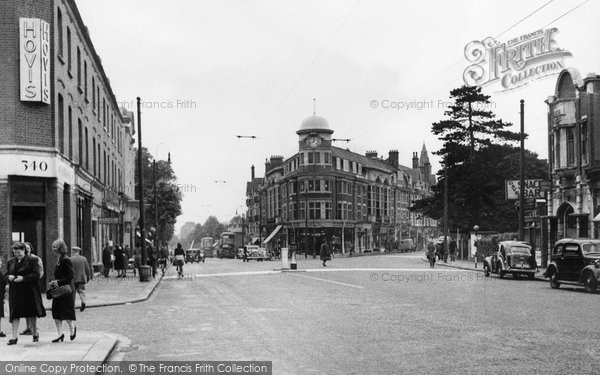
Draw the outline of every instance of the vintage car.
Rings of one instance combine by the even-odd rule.
[[[267,260],[271,260],[271,256],[269,252],[266,248],[262,248],[257,245],[247,245],[247,259],[250,260],[255,260],[260,261]]]
[[[550,262],[544,276],[549,278],[551,287],[555,289],[559,288],[561,283],[575,285],[583,285],[588,292],[593,293],[598,292],[598,281],[600,278],[600,239],[572,238],[567,238],[557,241],[552,250]]]
[[[202,249],[186,249],[185,263],[202,262],[204,263],[205,259],[204,252]]]
[[[416,249],[416,245],[413,239],[400,239],[398,242],[398,249],[400,252],[404,252],[415,251]]]
[[[498,243],[498,249],[490,256],[484,259],[483,267],[485,276],[489,277],[491,273],[497,273],[501,279],[508,273],[512,274],[514,278],[518,278],[522,275],[526,275],[530,279],[534,279],[537,270],[537,266],[532,248],[528,243],[519,241],[502,241]]]

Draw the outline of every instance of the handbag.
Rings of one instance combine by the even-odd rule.
[[[50,299],[55,299],[60,297],[64,295],[71,294],[72,292],[71,286],[68,284],[66,284],[61,286],[49,289],[47,292],[47,297]]]

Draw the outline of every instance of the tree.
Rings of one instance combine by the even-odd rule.
[[[177,218],[181,213],[181,206],[182,194],[176,183],[176,178],[173,170],[169,162],[159,159],[156,163],[156,205],[158,209],[158,228],[156,228],[159,238],[163,241],[169,241],[174,233],[174,227]],[[155,226],[155,192],[154,169],[151,160],[153,158],[146,148],[142,148],[142,167],[144,178],[145,221],[147,228]],[[137,197],[137,187],[140,181],[136,178],[136,197]],[[136,152],[136,177],[138,167]]]
[[[494,140],[500,144],[515,142],[521,138],[519,134],[505,129],[513,125],[496,118],[493,112],[485,109],[491,106],[490,96],[483,94],[480,87],[463,86],[450,92],[450,97],[454,102],[444,114],[450,118],[432,124],[432,133],[444,142],[442,148],[434,154],[447,156],[449,165],[464,161],[473,156],[474,152],[484,147],[491,146]]]
[[[211,237],[216,240],[220,237],[221,233],[225,232],[227,228],[224,224],[220,223],[216,217],[211,215],[207,219],[203,225],[199,224],[196,224],[194,229],[185,239],[186,243],[192,244],[192,240],[199,245],[201,238],[206,237]]]
[[[519,134],[504,130],[509,124],[497,119],[491,111],[477,109],[489,102],[489,96],[482,94],[480,88],[463,87],[450,91],[456,102],[446,114],[449,119],[432,124],[432,131],[444,142],[442,147],[436,154],[445,156],[447,161],[448,195],[448,223],[451,230],[459,229],[464,232],[470,230],[475,223],[483,230],[493,230],[501,232],[514,231],[518,228],[518,216],[514,203],[505,199],[505,180],[517,180],[519,173],[519,149],[509,144],[519,139]],[[444,173],[443,169],[438,172],[438,183],[432,187],[432,195],[414,202],[410,210],[439,220],[443,217],[444,207]],[[526,151],[525,160],[525,174],[527,179],[548,179],[548,163],[544,160],[540,160],[535,153]]]

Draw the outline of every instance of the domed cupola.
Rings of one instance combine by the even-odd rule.
[[[298,135],[304,134],[315,133],[321,133],[332,134],[333,132],[329,126],[328,122],[325,118],[318,116],[314,115],[305,119],[302,123],[300,128],[297,132]]]

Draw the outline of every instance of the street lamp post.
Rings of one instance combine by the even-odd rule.
[[[143,167],[142,152],[142,138],[141,115],[141,98],[137,97],[138,134],[138,188],[139,200],[140,222],[140,233],[141,259],[142,263],[139,269],[140,277],[140,281],[145,282],[149,281],[150,275],[150,268],[147,264],[147,256],[145,238],[144,200],[144,191],[143,193],[144,185]]]

